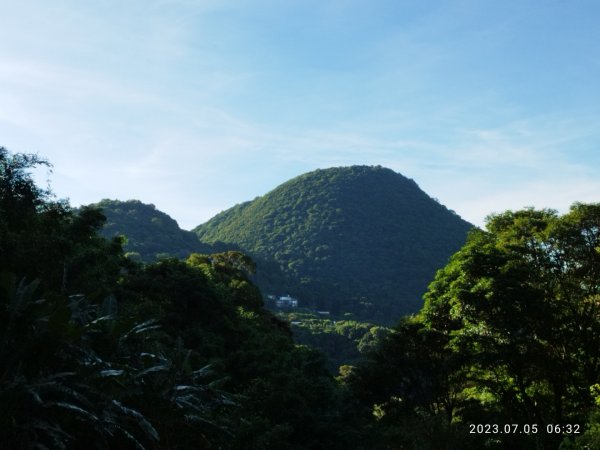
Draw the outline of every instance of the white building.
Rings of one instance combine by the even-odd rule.
[[[276,306],[280,308],[294,308],[298,307],[298,299],[291,297],[289,294],[285,296],[282,296],[276,299]]]

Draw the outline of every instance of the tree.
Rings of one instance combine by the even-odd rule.
[[[559,217],[555,211],[530,209],[491,216],[487,223],[487,231],[476,231],[471,234],[466,245],[453,258],[449,267],[439,272],[426,298],[424,317],[433,324],[448,323],[449,345],[469,357],[470,371],[467,379],[477,387],[469,393],[475,397],[487,396],[494,400],[489,403],[507,419],[544,425],[583,420],[582,412],[592,406],[588,388],[598,380],[599,372],[597,343],[600,338],[599,312],[597,303],[599,264],[597,248],[600,244],[600,205],[574,204],[568,214]]]
[[[32,257],[42,243],[39,238],[41,230],[53,227],[66,211],[65,205],[59,202],[52,201],[51,192],[38,187],[32,178],[30,171],[39,166],[51,167],[47,161],[33,154],[11,154],[4,148],[0,147],[0,270],[14,268],[26,275],[30,265],[35,265],[36,261]]]
[[[125,293],[121,287],[126,277],[139,267],[123,258],[120,239],[108,241],[96,234],[105,218],[96,208],[83,208],[75,213],[66,202],[55,201],[50,191],[37,188],[29,172],[37,166],[50,164],[35,155],[11,154],[0,148],[0,378],[0,427],[3,431],[0,441],[1,448],[66,448],[91,446],[95,448],[158,448],[164,444],[174,448],[206,448],[224,437],[220,421],[228,414],[219,414],[213,422],[215,409],[221,411],[229,402],[226,396],[204,383],[208,372],[206,362],[190,349],[178,344],[182,340],[158,330],[156,321],[136,314],[129,304],[134,298],[112,296],[113,292]],[[191,285],[174,270],[169,283],[182,291]]]
[[[0,210],[4,222],[19,221],[24,222],[30,215],[47,206],[46,202],[51,195],[50,190],[40,189],[34,182],[29,171],[39,166],[52,167],[48,161],[34,154],[11,154],[4,148],[0,146]]]
[[[363,403],[371,404],[368,414],[375,418],[372,446],[378,448],[422,448],[451,449],[464,445],[464,430],[452,430],[450,426],[457,406],[457,393],[454,388],[460,361],[460,355],[453,353],[447,345],[449,337],[443,333],[427,327],[420,317],[405,317],[381,342],[369,355],[366,363],[360,365],[346,377],[346,382],[353,386],[355,394],[361,398]]]
[[[37,278],[41,280],[44,289],[67,294],[77,294],[86,291],[89,298],[99,302],[109,293],[109,286],[115,282],[121,269],[125,263],[121,249],[122,240],[118,238],[108,241],[96,235],[106,219],[97,208],[83,208],[76,212],[64,201],[55,199],[50,189],[42,189],[37,186],[30,172],[39,166],[51,168],[50,162],[36,155],[28,154],[12,154],[0,147],[0,270],[13,271],[18,277]]]
[[[455,427],[469,423],[534,423],[544,430],[547,424],[583,423],[595,405],[589,388],[598,383],[600,376],[600,262],[600,204],[575,203],[567,214],[560,217],[556,211],[530,209],[493,215],[487,219],[486,230],[472,230],[466,243],[436,275],[425,296],[425,304],[412,327],[419,332],[410,333],[406,323],[401,324],[378,352],[379,356],[367,366],[365,373],[390,374],[379,384],[378,391],[384,390],[384,399],[379,398],[380,412],[389,414],[389,404],[398,396],[406,407],[409,392],[418,393],[417,386],[404,392],[397,385],[422,358],[440,354],[444,363],[442,372],[433,364],[425,364],[438,376],[446,371],[446,384],[439,385],[446,398],[453,398],[452,407],[441,411]],[[557,448],[562,439],[561,435],[540,433],[534,436],[507,435],[477,438],[475,446],[499,446],[503,448]],[[426,336],[437,336],[434,341],[427,340]],[[390,366],[389,361],[402,361]],[[417,402],[421,407],[429,402]]]

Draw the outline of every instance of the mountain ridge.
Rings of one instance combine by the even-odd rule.
[[[233,206],[193,229],[202,242],[211,245],[234,245],[250,254],[257,262],[259,269],[256,281],[264,291],[291,292],[301,298],[304,305],[339,313],[351,312],[361,317],[387,322],[390,314],[396,316],[417,311],[421,304],[421,297],[437,269],[443,267],[452,253],[460,248],[471,225],[423,192],[413,180],[382,166],[350,166],[315,170],[291,179],[260,197]]]
[[[123,248],[129,257],[149,262],[164,256],[170,256],[180,258],[185,258],[191,253],[209,253],[213,249],[206,244],[202,244],[194,233],[181,229],[175,219],[160,210],[156,209],[155,205],[143,203],[139,200],[130,200],[124,201],[118,200],[104,199],[99,202],[88,205],[101,209],[107,220],[101,232],[104,237],[111,238],[117,235],[123,235],[127,238]]]

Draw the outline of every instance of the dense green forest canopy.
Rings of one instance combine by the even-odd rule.
[[[226,210],[194,230],[203,242],[234,245],[251,255],[258,262],[257,283],[266,292],[283,294],[289,292],[300,299],[303,305],[338,314],[349,312],[360,318],[389,324],[404,314],[416,312],[422,304],[421,297],[437,269],[442,268],[452,253],[460,248],[471,225],[425,194],[414,181],[383,167],[353,166],[314,171],[290,180],[263,196]]]
[[[34,155],[12,154],[0,147],[0,431],[0,449],[63,449],[67,448],[122,449],[265,449],[348,448],[354,432],[348,428],[340,393],[320,353],[293,343],[289,326],[262,307],[262,295],[248,278],[254,268],[251,259],[237,251],[206,255],[194,253],[185,261],[169,258],[145,265],[124,257],[121,238],[107,240],[98,234],[106,218],[96,208],[86,207],[76,210],[35,184],[29,171],[48,162]]]
[[[305,322],[306,339],[325,330],[335,347],[338,336],[362,342],[367,360],[341,366],[337,377],[331,376],[322,353],[293,342],[291,326],[264,308],[261,294],[250,278],[256,267],[251,258],[237,251],[190,255],[184,260],[169,258],[142,264],[124,256],[121,237],[108,240],[98,234],[106,218],[96,208],[74,209],[34,183],[30,170],[50,163],[35,155],[13,154],[0,147],[0,439],[0,448],[15,449],[353,449],[448,450],[511,449],[575,450],[600,449],[600,204],[574,204],[566,215],[549,210],[508,211],[488,218],[486,230],[472,229],[466,243],[434,277],[424,298],[424,308],[387,330],[355,322],[318,320],[296,313],[294,322]]]
[[[169,257],[185,258],[191,253],[211,253],[211,247],[200,242],[195,234],[189,231],[182,230],[174,219],[150,204],[145,204],[138,200],[122,201],[105,199],[89,206],[100,209],[106,218],[101,234],[109,239],[115,236],[122,235],[126,238],[123,247],[130,258],[137,258],[150,263],[160,257]]]
[[[277,314],[291,324],[295,342],[299,344],[305,345],[323,352],[327,359],[327,366],[332,373],[337,374],[341,366],[357,365],[363,362],[364,356],[373,350],[376,346],[392,329],[366,322],[357,321],[345,318],[337,319],[329,316],[323,317],[313,311],[303,308],[291,310],[281,310]]]
[[[471,448],[542,449],[600,448],[600,384],[600,204],[574,204],[569,213],[562,216],[551,210],[509,211],[489,217],[486,230],[472,230],[466,244],[436,276],[425,297],[425,305],[418,315],[406,318],[369,358],[369,362],[349,374],[348,378],[366,403],[376,405],[377,424],[384,448]],[[486,432],[473,428],[474,424],[497,424]],[[506,424],[517,424],[516,428],[505,428]]]

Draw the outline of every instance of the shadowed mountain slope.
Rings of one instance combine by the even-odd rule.
[[[228,209],[193,230],[204,243],[243,249],[258,262],[257,281],[264,293],[288,293],[299,298],[302,305],[329,311],[335,314],[352,313],[359,317],[385,323],[394,322],[403,314],[416,312],[422,304],[421,297],[437,270],[445,265],[450,255],[462,246],[471,225],[423,192],[414,181],[386,168],[365,166],[354,166],[317,170],[292,179],[263,196]]]
[[[118,235],[124,235],[128,239],[124,247],[126,252],[139,254],[139,258],[148,262],[153,261],[159,256],[172,256],[185,259],[192,252],[205,253],[211,253],[211,247],[200,242],[194,233],[179,228],[177,222],[165,213],[158,210],[151,204],[145,204],[137,200],[120,201],[105,199],[91,206],[100,207],[107,220],[101,234],[108,238]]]

